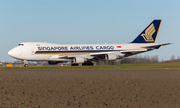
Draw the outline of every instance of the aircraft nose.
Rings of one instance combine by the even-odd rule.
[[[9,51],[8,54],[9,56],[13,56],[14,54],[14,53],[13,49]]]
[[[8,55],[12,57],[17,58],[20,56],[20,51],[16,49],[18,48],[13,48],[15,49],[11,49],[8,53]]]

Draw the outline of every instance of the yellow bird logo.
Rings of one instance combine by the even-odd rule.
[[[154,38],[153,40],[152,36],[155,32],[156,31],[153,23],[146,29],[145,34],[140,35],[144,38],[144,40],[149,42],[150,41],[154,41]]]

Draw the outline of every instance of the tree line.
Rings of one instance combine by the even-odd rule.
[[[177,59],[173,54],[169,60],[159,60],[158,55],[150,55],[152,56],[148,55],[143,56],[141,55],[135,55],[133,56],[127,57],[119,60],[113,61],[97,61],[93,63],[96,65],[115,65],[119,64],[134,63],[155,63],[170,62],[180,62],[180,58],[178,55]],[[39,65],[48,66],[48,63],[45,61],[38,61],[34,62],[29,62],[29,63],[31,66],[36,65],[36,66]],[[13,63],[17,65],[17,66],[20,65],[24,64],[22,60],[17,60],[13,62],[9,62],[12,63]],[[10,63],[8,62],[0,62],[0,66],[4,64],[5,65],[6,63]],[[61,64],[56,64],[59,65],[63,65]],[[69,65],[71,64],[66,64]]]
[[[99,61],[94,64],[99,65],[114,65],[119,64],[134,63],[155,63],[170,62],[180,62],[180,58],[178,55],[177,59],[173,54],[169,60],[159,60],[159,59],[158,55],[150,55],[152,56],[148,55],[143,56],[141,55],[135,55],[130,57],[129,57],[121,59],[122,60],[110,61]]]

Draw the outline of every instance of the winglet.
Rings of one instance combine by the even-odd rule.
[[[158,33],[161,23],[162,20],[154,20],[153,22],[148,25],[146,29],[145,29],[137,36],[135,40],[130,43],[155,43]]]

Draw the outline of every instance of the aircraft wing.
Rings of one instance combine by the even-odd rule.
[[[93,59],[102,59],[106,56],[104,55],[109,55],[110,54],[115,55],[120,59],[124,57],[130,56],[136,54],[148,51],[147,49],[143,48],[144,49],[139,49],[127,50],[121,51],[107,52],[94,53],[90,53],[90,55],[94,57]]]
[[[135,49],[133,50],[129,50],[121,51],[121,53],[127,53],[140,52],[144,52],[148,50],[146,49]]]
[[[136,54],[148,51],[147,49],[136,49],[132,50],[129,50],[121,51],[122,54],[125,54],[125,58],[126,57]]]
[[[106,52],[94,53],[90,53],[91,56],[96,56],[100,55],[113,54],[120,55],[124,55],[128,53],[142,52],[144,52],[148,50],[144,48],[145,49],[138,49],[128,50],[120,51]]]
[[[137,54],[139,53],[148,51],[148,50],[144,48],[145,49],[137,49],[131,50],[117,51],[107,52],[103,52],[91,53],[84,55],[62,55],[64,56],[60,55],[54,55],[49,58],[52,59],[72,59],[76,57],[83,57],[89,59],[93,59],[100,60],[105,58],[105,55],[116,55],[120,57],[120,58],[129,55],[127,56]]]

